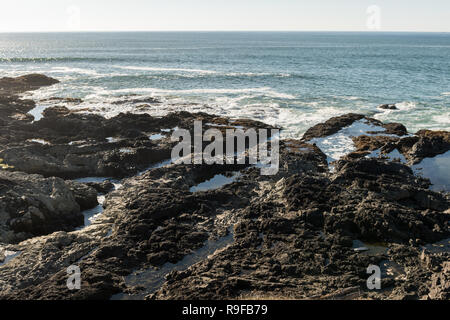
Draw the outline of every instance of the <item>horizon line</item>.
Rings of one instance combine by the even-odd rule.
[[[450,31],[434,31],[412,30],[45,30],[33,31],[25,30],[23,31],[0,31],[0,34],[15,33],[117,33],[150,32],[168,32],[221,32],[255,32],[253,33],[262,32],[287,32],[319,32],[342,33],[409,33],[450,33]]]

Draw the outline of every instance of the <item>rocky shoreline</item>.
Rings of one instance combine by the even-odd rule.
[[[272,128],[263,123],[250,120],[234,120],[203,113],[177,112],[158,118],[145,114],[124,114],[108,119],[98,115],[72,112],[66,105],[76,103],[78,99],[58,98],[62,105],[46,109],[35,119],[36,102],[19,98],[21,93],[59,82],[42,75],[30,75],[25,77],[0,79],[0,202],[0,299],[450,299],[450,293],[450,195],[448,191],[430,190],[431,181],[417,174],[415,166],[428,159],[448,154],[450,147],[450,132],[423,130],[411,135],[401,123],[386,123],[358,114],[348,114],[328,120],[309,129],[300,140],[280,140],[280,171],[274,176],[262,176],[256,167],[248,165],[174,165],[169,162],[174,143],[169,138],[174,127],[193,130],[193,120],[202,120],[206,128]],[[382,290],[367,290],[367,268],[372,263],[382,268]],[[78,265],[82,272],[81,290],[69,291],[66,285],[67,269],[71,265]],[[341,138],[345,130],[352,133],[350,149],[343,155],[327,151],[325,147]],[[209,181],[210,187],[193,193],[192,188]],[[212,181],[219,177],[227,182],[212,187]],[[87,216],[94,209],[96,216]]]

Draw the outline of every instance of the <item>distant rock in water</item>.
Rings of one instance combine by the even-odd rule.
[[[395,104],[383,104],[379,106],[378,107],[378,108],[388,110],[398,110],[398,109]]]
[[[57,80],[41,74],[28,74],[30,75],[19,76],[21,77],[12,78],[8,77],[0,78],[0,94],[17,94],[32,90],[35,90],[45,86],[48,86],[59,83],[59,80]]]

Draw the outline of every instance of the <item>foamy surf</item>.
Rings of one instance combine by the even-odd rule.
[[[285,78],[293,76],[289,73],[281,73],[259,72],[226,72],[222,71],[201,69],[189,68],[181,68],[161,67],[139,66],[124,66],[116,65],[112,67],[124,70],[139,71],[148,72],[149,74],[158,73],[162,72],[170,74],[184,74],[186,73],[195,75],[188,77],[194,77],[197,75],[213,75],[229,77],[266,77],[270,76],[278,78]]]
[[[271,125],[283,127],[282,138],[300,138],[305,131],[311,126],[326,120],[331,116],[341,115],[350,112],[356,112],[352,106],[341,106],[338,99],[330,102],[326,99],[322,99],[315,101],[309,101],[303,98],[277,91],[270,87],[238,88],[211,88],[176,90],[157,88],[124,88],[112,90],[102,86],[79,85],[77,89],[78,97],[82,98],[84,102],[74,105],[66,105],[72,110],[99,114],[108,118],[116,116],[120,113],[147,113],[153,116],[164,116],[172,112],[184,111],[193,112],[205,112],[233,118],[247,118],[261,121]],[[57,96],[68,96],[66,92],[70,88],[70,84],[61,83],[55,86],[41,89],[31,93],[28,97],[38,101]],[[46,101],[38,104],[47,108],[61,103],[56,101]],[[156,99],[160,103],[148,103],[138,102],[147,99]],[[360,108],[366,108],[365,112],[370,109],[362,104]]]
[[[194,69],[184,68],[179,68],[159,67],[151,67],[131,66],[113,66],[113,67],[127,70],[144,71],[151,71],[178,72],[189,72],[196,73],[209,74],[213,74],[217,73],[216,71],[212,70]]]
[[[329,163],[338,160],[342,157],[356,150],[352,137],[355,137],[363,135],[374,135],[369,132],[384,132],[385,130],[383,127],[377,126],[364,120],[359,120],[347,127],[343,128],[336,133],[332,135],[325,137],[311,139],[308,143],[315,143],[327,156]],[[382,133],[377,133],[377,135],[386,135]]]
[[[256,87],[254,88],[212,88],[190,89],[181,89],[177,90],[158,88],[129,88],[106,91],[105,90],[104,94],[112,93],[113,94],[124,94],[128,93],[149,94],[147,93],[154,94],[232,94],[253,93],[257,93],[268,96],[277,98],[290,99],[295,99],[295,96],[289,94],[278,92],[274,90],[270,87]]]

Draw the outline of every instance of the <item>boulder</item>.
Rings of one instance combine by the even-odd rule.
[[[0,169],[0,242],[9,243],[16,242],[34,236],[44,235],[55,231],[62,230],[69,231],[83,224],[83,216],[80,212],[80,207],[75,198],[74,193],[70,190],[62,179],[58,178],[45,178],[39,175],[31,175],[20,172],[7,172]]]

